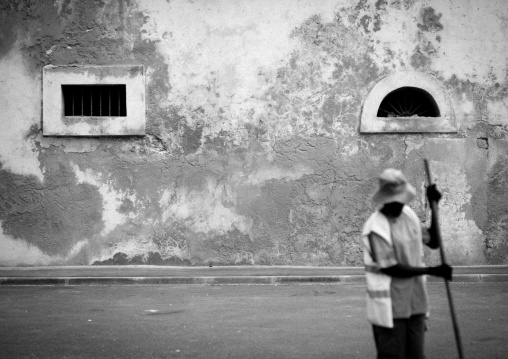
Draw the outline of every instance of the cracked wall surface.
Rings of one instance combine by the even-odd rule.
[[[430,221],[424,196],[425,176],[422,159],[427,157],[443,195],[440,216],[449,259],[452,264],[508,264],[508,10],[502,0],[478,3],[458,0],[328,0],[316,2],[309,0],[192,0],[51,1],[9,0],[0,2],[0,162],[0,266],[37,265],[140,264],[181,265],[295,265],[350,266],[362,265],[360,234],[362,224],[375,208],[370,200],[380,172],[387,167],[401,168],[417,189],[417,199],[411,204],[423,221]],[[46,65],[144,65],[146,81],[146,136],[104,137],[42,136],[42,68]],[[393,134],[359,134],[362,107],[370,91],[380,80],[400,71],[416,71],[440,83],[449,95],[458,125],[457,133]],[[438,262],[437,253],[427,251],[427,263]]]

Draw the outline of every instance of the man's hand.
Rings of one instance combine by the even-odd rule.
[[[441,277],[449,281],[453,280],[452,279],[452,276],[453,268],[447,264],[443,264],[438,266],[429,268],[429,274],[434,276]]]
[[[427,197],[429,201],[429,202],[433,202],[438,203],[442,197],[441,192],[437,190],[436,184],[432,184],[427,187]]]

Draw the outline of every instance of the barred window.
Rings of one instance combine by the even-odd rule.
[[[110,85],[61,85],[64,104],[64,116],[85,116],[104,117],[108,116],[119,117],[123,117],[127,116],[126,98],[126,85],[122,84],[114,84]]]

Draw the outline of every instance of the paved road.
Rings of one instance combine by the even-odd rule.
[[[221,286],[203,285],[78,286],[6,286],[0,288],[0,358],[304,358],[374,358],[374,349],[370,328],[364,317],[364,287],[360,285],[329,284],[315,285],[225,285]],[[452,285],[467,358],[508,358],[508,283],[479,283],[457,284]],[[427,358],[456,358],[456,352],[443,283],[431,283],[428,288],[433,310],[427,343]]]

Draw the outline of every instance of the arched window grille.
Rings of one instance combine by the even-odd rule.
[[[415,87],[401,87],[389,93],[383,100],[380,105],[377,113],[377,117],[411,117],[415,116],[422,117],[439,117],[440,115],[439,107],[433,97],[425,90]]]

